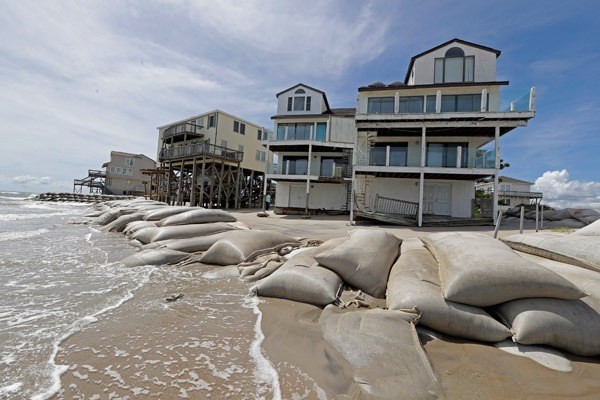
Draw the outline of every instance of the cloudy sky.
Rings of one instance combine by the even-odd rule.
[[[43,191],[72,191],[72,179],[86,177],[88,169],[100,169],[113,149],[156,157],[157,126],[217,108],[266,126],[273,126],[270,117],[276,110],[275,93],[300,82],[325,90],[333,107],[354,107],[358,87],[376,81],[388,82],[403,80],[410,57],[455,37],[503,50],[498,62],[498,79],[511,81],[505,95],[516,98],[537,87],[537,116],[528,126],[503,137],[503,158],[511,164],[505,174],[534,182],[561,204],[597,204],[600,209],[600,95],[600,4],[596,1],[547,1],[508,1],[498,2],[464,1],[281,1],[193,1],[179,0],[147,1],[24,1],[0,0],[0,122],[0,190]]]

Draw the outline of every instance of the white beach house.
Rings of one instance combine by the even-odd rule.
[[[267,149],[276,153],[278,164],[270,163],[267,172],[267,179],[277,181],[274,206],[277,213],[308,213],[317,211],[348,212],[350,208],[352,154],[356,132],[354,118],[355,108],[331,108],[325,92],[303,84],[297,84],[277,94],[277,115],[273,116],[275,130],[266,143]]]
[[[492,177],[494,188],[494,219],[497,215],[498,175],[500,164],[501,137],[516,128],[525,126],[534,115],[534,89],[527,90],[523,98],[504,106],[501,101],[501,87],[509,85],[509,81],[498,81],[496,75],[496,63],[501,51],[459,39],[452,39],[411,58],[404,80],[387,84],[378,82],[358,88],[356,118],[357,138],[354,152],[353,189],[353,212],[350,219],[365,218],[422,226],[424,218],[469,219],[473,217],[472,205],[475,194],[475,181],[485,177]]]

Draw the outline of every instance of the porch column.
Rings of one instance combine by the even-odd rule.
[[[418,219],[418,227],[422,227],[423,217],[424,193],[424,173],[426,154],[426,127],[424,126],[422,127],[421,148],[420,170],[419,185],[419,196]]]
[[[265,169],[263,179],[263,189],[262,202],[261,200],[262,206],[262,210],[265,211],[266,209],[266,204],[267,182],[267,174],[269,171],[269,167],[270,163],[269,158],[269,145],[267,142]],[[252,189],[250,189],[250,194],[249,203],[251,203],[252,195]],[[251,184],[253,184],[253,171],[252,174]],[[274,169],[274,164],[273,167]]]
[[[196,202],[196,191],[197,169],[197,159],[193,158],[192,176],[190,188],[191,189],[190,198],[190,207],[194,207]]]
[[[494,180],[493,203],[493,221],[495,225],[497,221],[498,207],[498,188],[499,180],[500,158],[500,146],[499,142],[500,138],[500,127],[496,125],[495,130],[495,169]]]
[[[310,176],[311,172],[312,150],[312,144],[309,144],[308,160],[307,165],[307,169],[306,190],[306,197],[305,214],[308,215],[309,213],[309,208],[310,186]]]
[[[350,196],[350,202],[349,206],[350,208],[349,212],[350,222],[351,226],[353,224],[354,214],[355,196],[355,192],[356,188],[355,185],[355,181],[356,177],[355,170],[357,164],[358,156],[358,133],[357,131],[355,138],[353,146],[352,158],[351,163],[352,161],[352,172],[350,186],[351,193]]]

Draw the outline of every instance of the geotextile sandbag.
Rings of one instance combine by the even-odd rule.
[[[587,225],[592,223],[600,219],[600,212],[592,209],[584,209],[570,208],[569,211],[572,218],[579,220]]]
[[[336,246],[344,240],[335,239],[324,243],[321,247],[310,248],[290,258],[274,272],[267,277],[259,281],[251,290],[258,296],[272,297],[307,303],[321,307],[334,302],[338,298],[338,294],[343,283],[341,278],[334,272],[318,265],[314,258],[315,255],[332,246]]]
[[[582,300],[567,300],[543,298],[532,298],[511,301],[497,306],[497,311],[511,326],[514,341],[523,344],[530,344],[547,345],[568,351],[574,354],[584,356],[600,356],[600,317],[598,304],[592,299],[587,298]]]
[[[191,253],[208,250],[214,243],[221,239],[227,234],[233,231],[229,231],[205,236],[182,239],[172,239],[164,242],[159,246],[166,248]]]
[[[203,255],[200,259],[200,262],[213,265],[236,265],[242,262],[251,260],[259,255],[276,251],[281,248],[287,246],[300,246],[301,243],[294,238],[278,232],[255,230],[239,230],[228,232],[220,239],[213,244]]]
[[[350,238],[342,244],[335,248],[319,254],[315,257],[319,264],[337,273],[347,283],[377,298],[384,298],[390,269],[399,253],[399,247],[402,241],[396,237],[382,230],[372,230],[358,229],[350,232]]]
[[[210,235],[222,232],[234,230],[234,227],[226,223],[219,222],[217,223],[212,223],[184,225],[153,227],[143,228],[131,235],[131,239],[136,239],[146,244],[152,242],[161,241],[171,239],[180,239]]]
[[[332,305],[328,305],[321,314],[319,322],[325,341],[335,348],[353,367],[354,379],[361,393],[352,398],[368,399],[434,399],[442,397],[443,393],[425,352],[422,348],[415,327],[419,314],[392,310],[374,309],[342,310]]]
[[[600,271],[600,236],[595,236],[568,234],[548,232],[540,232],[528,234],[518,234],[503,238],[502,241],[515,250],[551,259],[557,261],[571,264],[596,271]]]
[[[144,218],[144,220],[149,221],[158,221],[173,215],[179,214],[194,209],[187,206],[167,206],[169,207],[164,207],[160,209],[153,210],[148,212]]]
[[[141,229],[149,227],[156,227],[156,226],[155,222],[151,221],[146,221],[142,220],[140,221],[136,221],[128,223],[123,230],[124,235],[131,235]]]
[[[148,250],[142,250],[132,255],[127,257],[121,261],[126,267],[133,267],[145,265],[160,265],[172,263],[175,263],[189,256],[190,254],[169,249],[150,249]]]
[[[571,218],[571,214],[568,209],[561,209],[559,210],[544,210],[543,214],[544,220],[553,221],[559,221]]]
[[[216,209],[192,209],[192,210],[181,213],[164,218],[157,222],[157,226],[170,226],[181,225],[202,224],[216,222],[235,222],[237,219],[231,214],[222,210]]]
[[[92,224],[104,226],[112,222],[122,215],[132,214],[137,211],[133,209],[117,208],[112,208],[102,214],[91,221]]]
[[[597,220],[589,225],[580,229],[573,233],[573,235],[582,236],[600,236],[600,220]]]
[[[511,336],[510,330],[505,326],[497,321],[481,308],[453,302],[444,299],[440,285],[437,261],[416,237],[402,241],[401,254],[391,269],[388,283],[387,296],[387,305],[390,310],[397,310],[408,309],[416,307],[421,313],[420,324],[445,334],[466,339],[489,342],[499,342]]]
[[[112,222],[102,227],[102,230],[106,232],[121,232],[130,222],[141,221],[145,214],[142,212],[135,213],[126,215],[122,215]]]
[[[486,307],[521,298],[540,297],[548,297],[568,299],[577,299],[586,295],[567,280],[547,269],[533,262],[524,259],[502,242],[486,235],[468,232],[440,232],[421,238],[439,264],[440,280],[444,296],[447,300],[480,307]]]
[[[586,224],[576,219],[569,218],[565,219],[556,221],[544,222],[544,228],[559,228],[578,229],[583,227],[587,225]]]

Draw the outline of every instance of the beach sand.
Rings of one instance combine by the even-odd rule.
[[[148,283],[130,300],[63,342],[57,356],[57,363],[68,367],[61,380],[61,390],[54,398],[85,398],[234,399],[277,398],[280,392],[282,399],[334,399],[371,398],[360,391],[355,378],[353,366],[323,339],[318,321],[322,309],[311,305],[276,299],[253,299],[247,296],[250,284],[240,281],[234,268],[193,265],[182,268],[161,268],[152,274]],[[600,394],[600,358],[580,358],[568,355],[573,368],[571,372],[555,371],[526,358],[509,354],[492,346],[436,336],[420,335],[421,340],[445,399],[536,399],[561,398],[596,399]],[[355,227],[348,224],[346,216],[309,218],[271,215],[266,218],[258,218],[255,212],[233,212],[238,219],[254,229],[278,231],[295,236],[322,240],[342,236]],[[273,372],[248,351],[257,340],[255,305],[258,301],[262,315],[260,327],[265,336],[261,351],[274,367],[278,376],[277,384],[273,384]],[[402,238],[412,237],[431,231],[448,230],[443,228],[420,229],[397,227],[380,227]],[[168,304],[164,298],[177,293],[184,293],[184,298]],[[463,230],[492,233],[492,227],[472,227]],[[518,233],[511,229],[501,231],[501,236]]]

